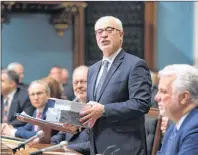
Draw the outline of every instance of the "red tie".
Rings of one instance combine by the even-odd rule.
[[[42,113],[37,110],[36,118],[41,119],[42,117]],[[34,127],[34,131],[38,131],[39,130],[39,126],[35,125]]]

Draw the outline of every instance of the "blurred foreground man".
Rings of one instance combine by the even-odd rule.
[[[124,33],[121,21],[113,16],[107,16],[99,19],[95,25],[95,33],[98,46],[103,54],[103,59],[90,67],[88,73],[87,92],[88,104],[93,106],[89,109],[85,110],[81,112],[81,122],[91,127],[91,155],[93,155],[109,151],[114,147],[114,155],[147,155],[144,121],[144,115],[149,111],[151,95],[151,81],[150,72],[144,60],[141,59],[133,55],[127,53],[122,49],[123,37]]]
[[[195,67],[188,65],[171,65],[166,67],[161,71],[159,73],[160,80],[159,83],[158,92],[155,98],[159,105],[160,114],[167,117],[171,120],[176,123],[169,127],[164,137],[162,147],[160,151],[159,151],[157,155],[198,155],[198,71]]]

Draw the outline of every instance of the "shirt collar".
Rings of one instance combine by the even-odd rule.
[[[108,57],[103,57],[102,63],[104,60],[106,60],[111,64],[112,64],[114,60],[121,50],[121,49],[120,47],[117,51],[110,56]]]
[[[184,115],[179,121],[176,125],[177,130],[179,130],[182,124],[189,113],[188,113]]]
[[[12,100],[13,99],[15,94],[17,90],[18,89],[14,89],[13,91],[9,93],[7,97],[8,97],[9,100]]]
[[[43,113],[44,110],[46,105],[45,106],[41,108],[37,108],[37,112]]]

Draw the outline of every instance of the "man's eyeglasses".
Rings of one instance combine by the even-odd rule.
[[[96,36],[101,36],[102,35],[104,31],[108,34],[111,34],[114,30],[121,31],[121,30],[111,27],[107,27],[103,29],[99,29],[95,31]]]
[[[80,81],[74,81],[73,83],[74,85],[78,85],[79,82],[81,85],[84,85],[88,82],[83,80],[82,80]]]
[[[39,97],[43,95],[45,92],[35,92],[37,93],[33,93],[29,94],[30,97],[34,97],[35,95]]]

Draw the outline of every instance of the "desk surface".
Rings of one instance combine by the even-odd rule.
[[[1,155],[11,155],[12,153],[12,148],[16,147],[17,146],[22,142],[19,141],[9,140],[2,138],[1,141]],[[30,148],[26,147],[26,149],[25,150],[21,150],[16,153],[16,155],[29,155],[30,152],[33,152],[39,149],[40,149],[51,146],[53,144],[35,144]],[[73,150],[69,149],[63,150],[65,149],[58,149],[53,151],[42,153],[45,155],[83,155]]]

